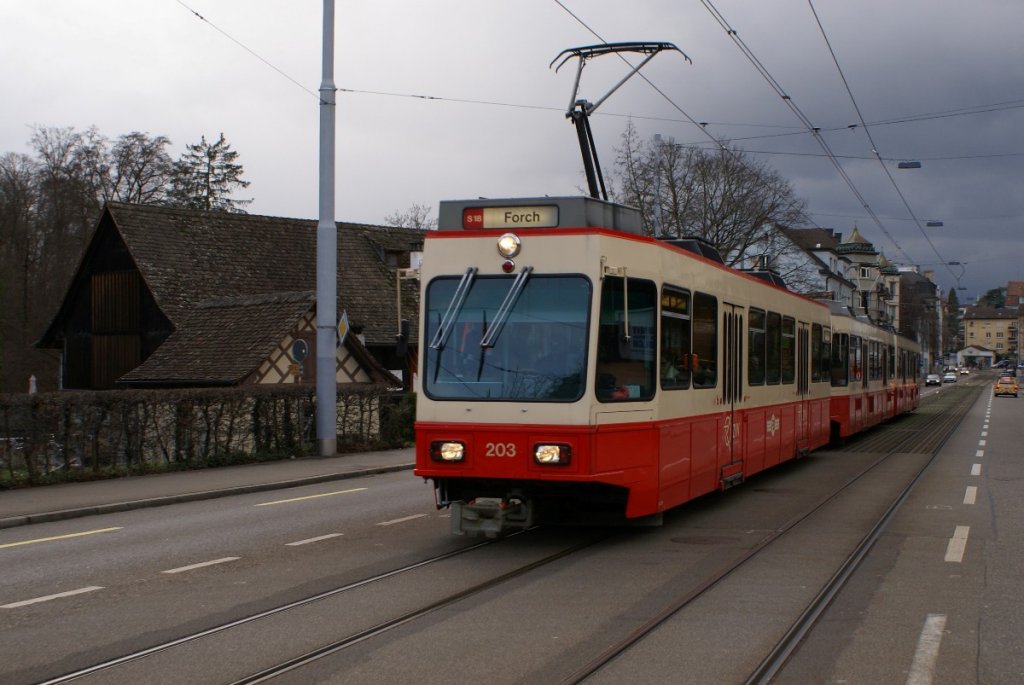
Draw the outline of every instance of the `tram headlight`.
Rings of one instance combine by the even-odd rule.
[[[571,459],[571,446],[563,444],[537,444],[534,449],[534,459],[536,463],[543,465],[566,465],[570,463]]]
[[[521,240],[515,233],[505,233],[498,239],[497,244],[498,253],[509,260],[519,254],[521,247]]]
[[[430,456],[434,461],[445,462],[460,462],[464,460],[465,456],[465,446],[462,442],[446,441],[433,441],[430,446]]]

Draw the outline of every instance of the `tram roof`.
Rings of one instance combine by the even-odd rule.
[[[443,230],[490,230],[545,228],[602,228],[643,235],[641,213],[635,208],[586,196],[558,197],[545,197],[483,199],[442,201],[439,210],[438,229]]]

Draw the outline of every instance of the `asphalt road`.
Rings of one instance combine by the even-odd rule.
[[[408,471],[0,530],[0,679],[5,683],[35,682],[247,615],[479,542],[450,535],[446,512],[435,512],[429,487]],[[994,398],[984,392],[858,571],[780,675],[781,683],[1024,683],[1024,656],[1020,647],[1024,609],[1017,587],[1024,551],[1024,466],[1018,446],[1024,441],[1024,399]],[[277,681],[355,683],[560,682],[581,659],[632,630],[672,597],[711,573],[878,455],[825,451],[673,511],[661,528],[620,530],[607,541],[346,650]],[[728,579],[594,677],[592,682],[739,682],[837,564],[901,479],[924,457],[900,454],[787,541]],[[155,683],[226,682],[349,632],[360,630],[580,541],[593,531],[570,529],[530,533],[385,580],[187,648],[162,652],[116,672],[88,678],[84,682]]]

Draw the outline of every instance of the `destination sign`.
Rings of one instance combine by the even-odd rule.
[[[468,207],[463,210],[463,229],[499,229],[522,228],[549,228],[558,226],[558,207],[554,205],[544,205],[540,206],[482,207]]]

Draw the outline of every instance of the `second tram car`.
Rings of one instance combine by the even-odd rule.
[[[438,230],[427,234],[421,271],[421,348],[417,381],[416,474],[433,481],[438,507],[452,506],[452,531],[490,534],[548,519],[564,520],[608,514],[616,518],[657,520],[663,511],[715,490],[727,488],[760,471],[917,407],[917,345],[850,313],[790,292],[774,281],[726,267],[713,248],[694,240],[662,240],[643,236],[637,210],[589,197],[543,198],[442,202]]]

